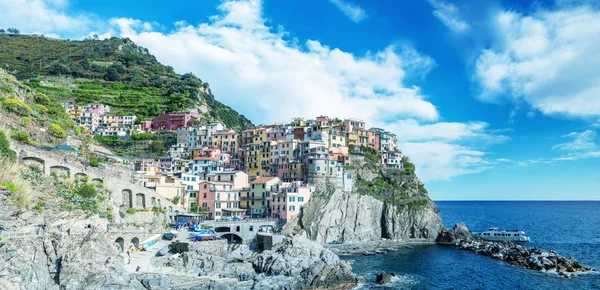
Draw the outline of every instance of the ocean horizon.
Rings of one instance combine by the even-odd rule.
[[[365,277],[367,283],[358,287],[365,289],[539,289],[600,289],[600,273],[579,274],[571,278],[564,278],[552,273],[530,270],[510,265],[506,262],[460,250],[454,247],[432,245],[415,247],[411,249],[402,248],[395,252],[369,257],[360,255],[344,256],[345,260],[352,260],[354,272]],[[539,201],[436,201],[446,227],[452,228],[456,223],[464,222],[471,231],[481,231],[493,226],[505,229],[523,229],[532,241],[521,245],[549,251],[553,250],[566,257],[574,257],[583,265],[600,268],[600,201]],[[375,275],[384,271],[398,274],[391,284],[384,287],[375,284]]]

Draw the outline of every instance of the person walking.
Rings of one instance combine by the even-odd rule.
[[[106,230],[107,228],[107,232],[110,232],[111,227],[110,223],[107,223]]]
[[[45,235],[47,231],[47,225],[45,222],[42,226],[43,234]]]

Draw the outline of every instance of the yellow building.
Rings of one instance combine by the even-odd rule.
[[[232,154],[238,153],[240,145],[239,135],[234,131],[218,131],[212,135],[213,139],[213,146],[219,149],[223,152],[227,153]]]
[[[338,130],[333,129],[329,129],[328,132],[328,148],[336,148],[346,146],[346,138],[345,134]]]
[[[357,146],[358,144],[358,135],[355,133],[357,132],[350,132],[346,134],[346,146]]]
[[[267,141],[267,128],[258,128],[254,130],[253,139],[253,143],[247,146],[247,150],[245,167],[248,174],[251,179],[261,176],[270,176],[270,168],[271,164],[270,151],[270,141]]]
[[[306,126],[306,123],[304,119],[300,118],[295,118],[293,119],[292,120],[292,126],[295,127],[302,127]]]
[[[281,183],[280,179],[276,177],[260,177],[250,183],[250,187],[249,196],[246,198],[249,202],[249,208],[248,213],[251,215],[263,215],[267,209],[270,209],[271,207],[272,194],[278,191]]]

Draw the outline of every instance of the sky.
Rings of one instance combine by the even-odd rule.
[[[530,1],[423,0],[407,1],[383,0],[170,0],[95,1],[73,0],[0,0],[0,28],[17,27],[23,33],[33,33],[63,39],[81,39],[95,34],[101,37],[127,37],[149,50],[159,61],[181,73],[192,72],[208,84],[216,98],[249,118],[256,124],[290,121],[292,117],[314,117],[319,115],[364,119],[369,126],[386,128],[398,136],[400,148],[416,165],[418,174],[434,200],[600,200],[600,53],[600,2],[580,0]]]

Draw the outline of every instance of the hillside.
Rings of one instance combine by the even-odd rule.
[[[33,89],[44,93],[50,97],[56,97],[63,101],[71,101],[79,104],[102,103],[112,107],[112,113],[119,114],[137,115],[139,120],[148,120],[163,112],[191,110],[197,110],[206,120],[223,122],[228,128],[240,131],[253,126],[250,120],[215,99],[211,92],[208,84],[190,73],[182,75],[175,73],[172,67],[161,64],[144,48],[138,46],[129,39],[112,38],[107,40],[87,39],[81,41],[52,39],[34,35],[14,35],[0,34],[0,67],[6,70]]]

